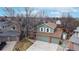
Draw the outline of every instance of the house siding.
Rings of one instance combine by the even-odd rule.
[[[36,39],[41,41],[48,42],[48,37],[46,36],[37,36]]]
[[[51,28],[46,25],[43,24],[37,27],[37,32],[40,32],[40,27],[43,27],[44,28],[44,32],[45,32],[45,28],[50,28],[50,33],[53,33],[54,31],[55,30]]]
[[[54,43],[59,44],[60,39],[56,38],[52,38],[51,41],[51,43]]]
[[[36,39],[41,41],[48,42],[49,42],[49,37],[47,36],[37,36]],[[51,43],[59,44],[59,40],[61,39],[55,38],[51,38]]]

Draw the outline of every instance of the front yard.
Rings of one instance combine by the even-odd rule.
[[[18,42],[17,43],[14,48],[13,51],[26,51],[33,43],[28,40],[28,39],[24,39]]]
[[[24,51],[28,50],[28,48],[37,40],[26,39],[28,38],[22,40],[18,42],[17,42],[13,50],[14,51]],[[63,41],[61,45],[58,45],[65,49],[67,46],[68,41],[67,43],[67,41]],[[43,40],[42,42],[44,42]],[[51,44],[53,44],[52,42]],[[45,46],[44,48],[46,48]],[[61,52],[61,49],[60,50]]]

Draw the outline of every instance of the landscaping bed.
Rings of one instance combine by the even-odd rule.
[[[18,42],[17,43],[14,48],[13,51],[26,51],[33,43],[28,40],[28,39],[24,39]]]

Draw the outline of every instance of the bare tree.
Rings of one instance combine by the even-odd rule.
[[[9,7],[4,7],[3,10],[5,12],[6,16],[11,16],[11,17],[15,16],[15,10],[13,8]]]
[[[25,38],[23,37],[28,37],[29,35],[30,26],[31,28],[33,24],[31,24],[32,20],[31,22],[31,13],[33,12],[33,8],[27,7],[24,8],[25,12],[25,16],[22,22],[22,27],[21,34],[21,38],[19,39]]]
[[[34,20],[32,18],[32,13],[34,10],[35,9],[30,7],[26,7],[24,8],[25,14],[24,12],[25,16],[26,17],[21,18],[23,19],[22,24],[21,28],[22,27],[21,29],[20,40],[25,37],[29,38],[27,37],[29,37],[29,33],[31,32],[35,32],[33,31],[34,27],[35,23],[34,25]],[[46,17],[44,16],[46,15],[44,10],[41,10],[39,11],[40,13],[37,13],[35,17],[34,15],[34,19],[37,15],[38,14],[40,15],[39,18],[40,16],[42,20],[42,17]],[[22,16],[23,16],[23,15],[22,14]]]
[[[30,21],[31,13],[33,10],[34,9],[28,7],[26,8],[25,9],[26,14],[25,23],[25,36],[27,36],[28,38],[29,28],[30,24],[31,26]],[[27,33],[27,34],[26,35],[26,33]]]

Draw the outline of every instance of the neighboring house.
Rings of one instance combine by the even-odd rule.
[[[18,41],[19,39],[19,33],[15,31],[6,31],[8,32],[4,32],[0,33],[0,42],[13,41]]]
[[[0,32],[2,32],[6,30],[7,32],[6,28],[7,29],[6,27],[8,27],[8,24],[6,22],[0,22]]]
[[[0,21],[0,42],[8,41],[12,41],[19,40],[19,35],[20,33],[15,30],[16,28],[17,27],[13,28],[12,26],[12,22],[11,24],[10,22],[6,20],[4,21]]]
[[[11,24],[12,30],[16,30],[17,32],[21,32],[21,24],[17,21],[11,21],[12,25]]]
[[[68,48],[79,51],[79,27],[77,27],[76,30],[73,31],[76,32],[72,35],[69,41],[69,43]]]
[[[11,24],[8,23],[8,21],[1,22],[0,20],[0,32],[5,32],[11,30],[11,26],[10,28]]]
[[[55,23],[47,22],[49,23],[44,23],[37,26],[37,28],[36,39],[39,40],[43,41],[48,42],[59,44],[59,42],[61,39],[62,34],[63,30],[61,28],[57,28],[57,24]]]

